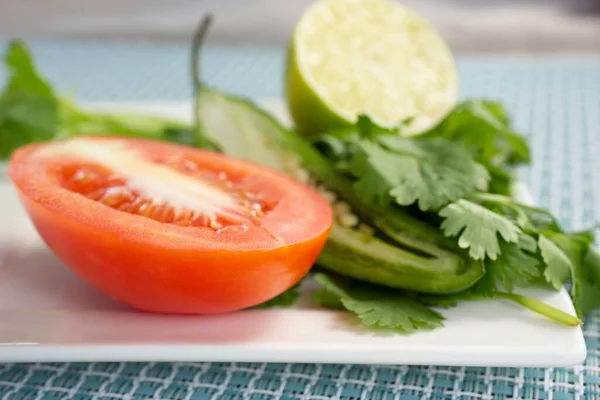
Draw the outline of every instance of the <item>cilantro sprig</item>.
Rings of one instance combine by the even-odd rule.
[[[510,300],[558,322],[574,326],[580,324],[580,319],[514,292],[515,288],[544,285],[551,290],[558,290],[571,280],[571,293],[579,316],[600,305],[600,292],[591,292],[600,289],[597,253],[589,236],[575,238],[565,234],[556,219],[547,211],[520,203],[505,194],[514,181],[512,168],[529,160],[529,151],[524,138],[512,130],[506,113],[498,103],[473,101],[460,104],[437,128],[417,137],[405,137],[401,128],[395,131],[385,130],[374,126],[364,127],[370,120],[362,118],[354,129],[327,133],[314,141],[314,146],[340,170],[352,179],[355,191],[367,201],[380,206],[391,204],[435,227],[455,243],[454,247],[443,244],[444,248],[469,259],[482,261],[486,273],[471,287],[456,294],[434,295],[430,293],[418,298],[421,305],[454,307],[462,301],[489,299]],[[374,295],[369,300],[369,306],[375,309],[374,304],[381,300],[381,307],[391,301],[386,295],[384,299]],[[408,305],[401,311],[417,318],[422,314]],[[393,301],[406,302],[406,294],[397,291]],[[341,296],[341,305],[360,316],[361,311],[348,306]],[[405,225],[405,234],[410,235],[410,227]],[[414,304],[415,297],[409,297],[409,304]],[[336,267],[336,273],[345,273]],[[429,245],[441,246],[439,242]],[[386,238],[394,241],[393,235]]]
[[[494,299],[511,301],[558,323],[569,326],[579,326],[583,324],[580,319],[537,300],[519,294],[497,291],[486,295],[473,290],[469,290],[454,295],[442,296],[421,295],[416,293],[392,291],[369,284],[326,273],[316,273],[314,279],[323,286],[313,296],[314,300],[323,307],[338,310],[346,310],[354,314],[362,324],[378,329],[392,330],[404,334],[414,333],[419,330],[430,330],[442,327],[445,319],[443,315],[434,308],[445,309],[459,306],[462,301],[488,300]]]
[[[88,111],[79,107],[70,99],[59,94],[47,79],[40,74],[35,67],[33,58],[25,42],[17,39],[10,42],[4,56],[4,64],[8,73],[8,78],[0,94],[0,160],[8,159],[14,150],[23,145],[33,142],[40,142],[83,134],[122,135],[162,140],[192,145],[196,145],[196,140],[189,125],[178,121],[172,121],[149,115],[139,115],[97,112]]]
[[[485,190],[490,179],[488,171],[481,165],[475,161],[467,148],[443,138],[424,139],[403,137],[401,131],[389,131],[375,126],[366,117],[362,117],[355,129],[326,135],[318,140],[315,146],[328,146],[331,152],[335,152],[340,170],[351,174],[356,180],[354,184],[355,191],[365,200],[377,204],[386,205],[392,202],[401,206],[409,206],[416,203],[421,211],[435,210],[476,190]]]

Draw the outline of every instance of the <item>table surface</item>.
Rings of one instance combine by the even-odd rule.
[[[600,312],[586,319],[585,330],[589,356],[583,365],[558,369],[468,368],[395,366],[216,363],[102,363],[0,364],[0,399],[194,399],[393,399],[600,399]],[[527,134],[533,149],[534,163],[521,171],[521,177],[528,183],[537,202],[557,215],[567,229],[589,229],[600,217],[600,106],[600,58],[482,58],[462,56],[457,59],[461,77],[461,96],[497,99],[508,105],[518,129]],[[31,41],[31,46],[40,69],[62,91],[76,90],[78,100],[95,101],[186,100],[190,98],[187,48],[181,45],[157,44],[108,44],[100,42],[72,42]],[[282,49],[267,47],[213,47],[206,49],[202,63],[205,79],[217,88],[256,98],[280,97],[283,59]],[[4,82],[4,71],[0,70],[0,82]],[[4,49],[7,42],[0,39],[0,47]]]

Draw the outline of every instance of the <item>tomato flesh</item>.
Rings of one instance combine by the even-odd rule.
[[[62,176],[62,186],[71,191],[82,194],[87,197],[117,210],[150,218],[160,222],[176,224],[182,226],[205,226],[217,230],[243,222],[245,217],[251,223],[259,223],[258,219],[270,211],[278,202],[274,199],[264,199],[261,193],[256,193],[245,187],[243,182],[231,182],[225,173],[216,174],[199,171],[192,162],[185,160],[188,168],[193,170],[194,174],[187,171],[179,171],[183,174],[192,176],[219,188],[233,198],[238,207],[235,212],[240,219],[215,214],[212,218],[208,215],[195,213],[193,209],[181,210],[176,210],[167,203],[157,204],[152,198],[144,196],[137,191],[128,187],[127,180],[98,165],[83,165],[71,164],[64,167],[60,172]]]
[[[215,153],[157,141],[94,136],[28,145],[16,151],[10,161],[9,174],[18,191],[22,203],[43,240],[63,263],[101,292],[132,307],[153,312],[206,314],[233,311],[253,306],[271,298],[297,283],[309,270],[325,244],[332,222],[331,207],[313,189],[277,172],[254,164]]]

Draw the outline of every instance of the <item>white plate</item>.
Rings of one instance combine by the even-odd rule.
[[[446,365],[467,366],[569,366],[581,363],[585,359],[586,349],[581,329],[559,326],[511,303],[499,301],[466,303],[454,309],[442,311],[447,318],[444,328],[407,336],[375,334],[358,328],[348,321],[347,314],[313,308],[307,300],[294,309],[256,310],[209,317],[155,315],[133,311],[103,296],[76,277],[49,252],[28,220],[7,179],[0,179],[0,330],[0,361],[192,361],[289,362]],[[108,109],[145,111],[189,119],[191,105],[178,103],[128,104],[101,104]],[[539,290],[529,290],[522,292],[573,314],[573,306],[565,289],[557,293]],[[284,118],[283,107],[277,102],[269,102],[267,106]],[[521,187],[519,194],[522,200],[529,201],[528,192]]]

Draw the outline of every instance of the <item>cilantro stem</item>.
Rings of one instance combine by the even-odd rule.
[[[583,322],[578,318],[556,308],[548,305],[538,300],[518,294],[502,292],[496,292],[495,296],[499,298],[510,300],[523,306],[558,323],[569,326],[582,326]]]

